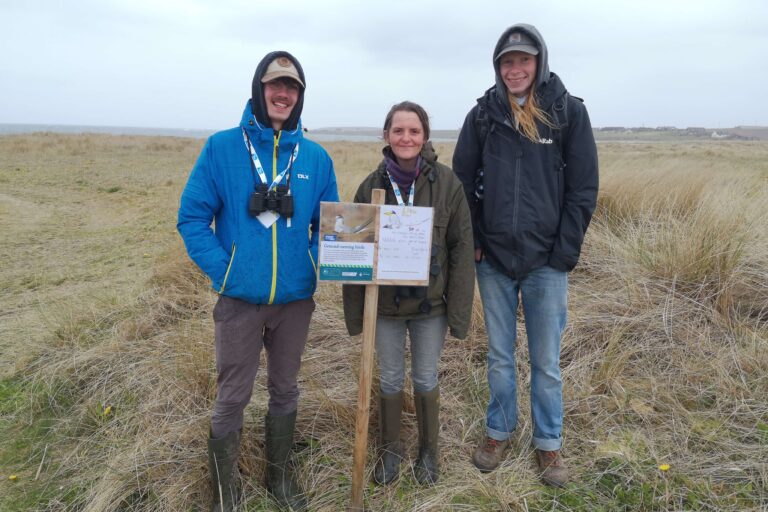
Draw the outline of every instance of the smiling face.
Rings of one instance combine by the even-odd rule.
[[[299,98],[300,90],[300,86],[296,81],[289,78],[278,78],[264,83],[264,96],[267,109],[267,113],[273,129],[277,131],[281,130],[284,122],[289,118],[292,111]]]
[[[395,112],[392,117],[391,125],[384,133],[384,140],[390,145],[400,167],[404,169],[415,169],[417,159],[425,142],[425,132],[419,117],[415,112],[401,110]]]
[[[512,51],[502,55],[499,59],[499,72],[509,92],[518,97],[524,97],[529,93],[536,76],[537,66],[537,61],[536,56],[520,51]]]

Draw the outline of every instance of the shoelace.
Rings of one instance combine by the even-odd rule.
[[[561,462],[558,456],[558,451],[548,451],[540,450],[539,452],[544,463],[549,466],[560,466]]]
[[[483,449],[485,452],[490,453],[494,452],[497,446],[501,444],[502,442],[491,438],[487,438],[486,441],[485,445]]]

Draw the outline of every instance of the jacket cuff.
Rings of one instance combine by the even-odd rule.
[[[466,339],[466,338],[468,334],[468,330],[469,329],[465,328],[460,329],[452,327],[450,329],[450,334],[455,338],[462,340]]]
[[[360,325],[352,325],[351,323],[347,323],[347,329],[350,336],[354,336],[362,333],[362,326]]]
[[[547,264],[551,267],[557,270],[564,272],[570,272],[575,266],[575,262],[574,264],[570,264],[564,261],[553,253],[549,256]]]

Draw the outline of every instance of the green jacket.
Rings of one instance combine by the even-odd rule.
[[[422,165],[416,181],[414,206],[434,207],[432,242],[432,263],[426,297],[432,307],[428,314],[420,310],[424,298],[400,298],[398,305],[395,301],[396,286],[379,286],[378,315],[385,317],[407,319],[424,318],[446,314],[451,334],[457,338],[466,338],[469,326],[474,296],[474,245],[470,213],[462,185],[450,168],[437,162],[437,158],[429,142],[422,151]],[[345,320],[350,336],[362,333],[365,285],[343,285],[343,299]],[[372,189],[379,188],[386,190],[385,204],[397,205],[397,202],[383,162],[361,183],[354,198],[355,203],[371,203]]]

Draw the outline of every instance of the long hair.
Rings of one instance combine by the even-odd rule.
[[[513,116],[516,121],[517,127],[520,133],[527,138],[534,142],[538,142],[540,138],[536,121],[553,128],[554,124],[549,115],[539,107],[535,92],[536,84],[534,83],[531,88],[525,103],[522,107],[516,102],[516,97],[508,93],[509,102]]]

